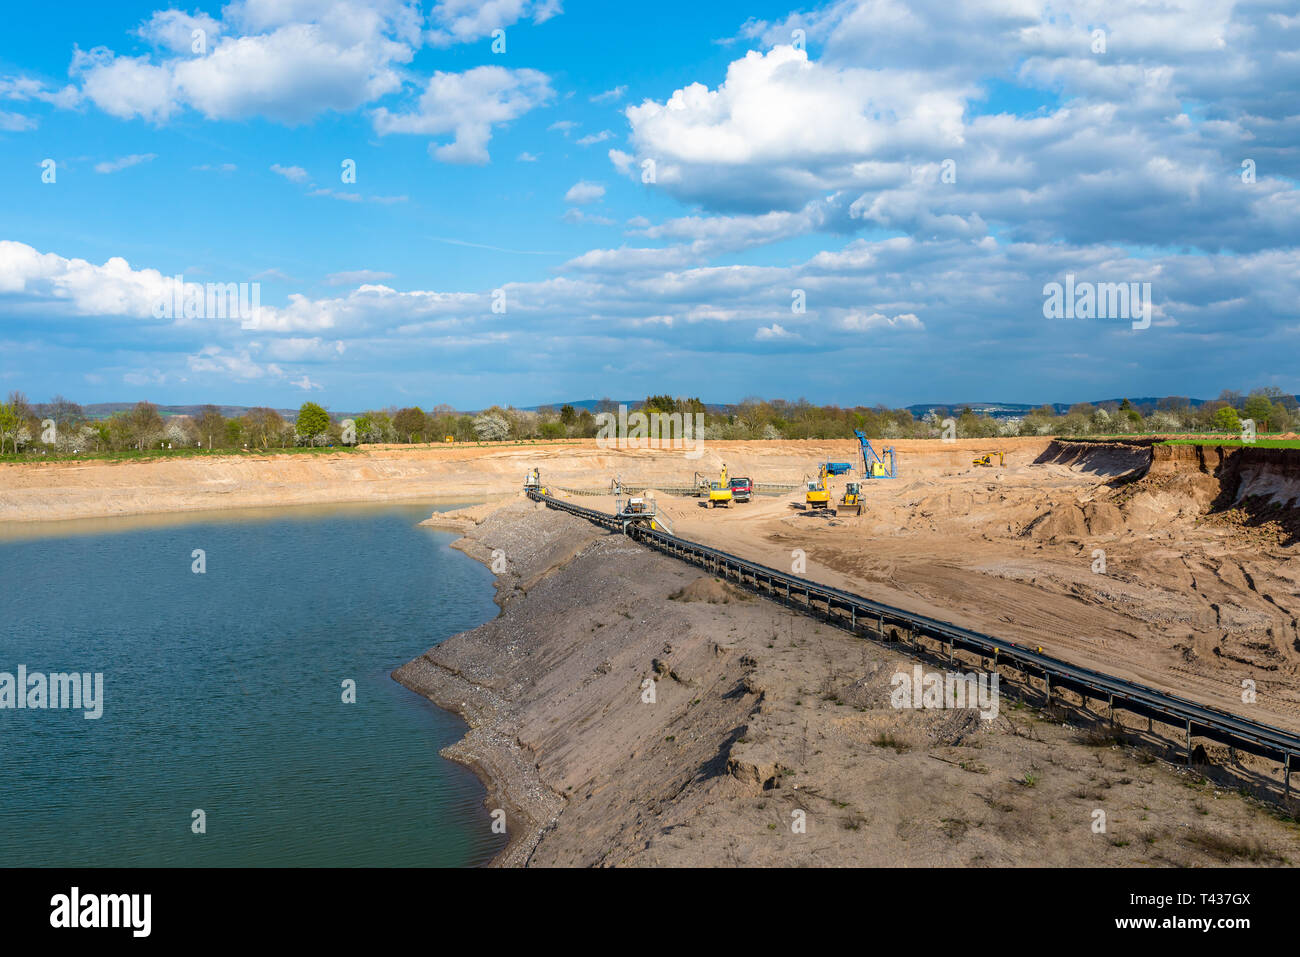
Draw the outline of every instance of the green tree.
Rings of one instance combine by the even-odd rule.
[[[9,393],[8,404],[13,406],[15,412],[24,423],[35,417],[35,413],[25,394],[18,390],[14,390]]]
[[[393,425],[399,437],[403,437],[409,444],[423,439],[427,425],[426,415],[419,406],[402,408],[393,417]]]
[[[1214,413],[1213,422],[1216,428],[1228,432],[1239,432],[1241,428],[1240,420],[1236,409],[1229,405],[1225,405]]]
[[[131,430],[128,413],[120,411],[112,414],[107,422],[107,426],[110,447],[116,450],[126,449],[132,445]]]
[[[0,403],[0,454],[3,454],[6,442],[11,442],[15,455],[18,450],[18,434],[23,422],[15,405],[11,402]]]
[[[139,450],[143,450],[161,438],[165,429],[165,424],[157,406],[146,401],[141,401],[136,404],[128,415],[129,431],[132,441]]]
[[[369,413],[364,413],[356,418],[354,422],[356,445],[369,441],[368,437],[374,432],[375,424],[374,420]]]
[[[1129,421],[1135,429],[1140,428],[1142,424],[1142,417],[1141,413],[1131,402],[1128,398],[1124,398],[1119,408],[1120,417]]]
[[[244,417],[244,428],[246,437],[250,443],[261,446],[263,450],[267,449],[272,441],[279,436],[285,425],[283,418],[273,409],[266,407],[259,407],[249,410]]]
[[[675,411],[677,404],[675,399],[668,394],[648,396],[645,400],[643,406],[644,411],[648,413],[653,412],[671,413]]]
[[[382,443],[392,441],[394,436],[394,432],[391,418],[387,412],[374,410],[369,410],[356,420],[356,435],[358,443]]]
[[[225,418],[221,413],[217,406],[208,404],[201,407],[196,422],[201,441],[206,442],[208,449],[211,450],[214,441],[219,441],[225,437]]]
[[[311,402],[305,402],[300,408],[296,422],[296,432],[310,444],[319,436],[328,432],[330,421],[328,413],[318,404]]]
[[[1242,417],[1253,420],[1257,431],[1262,432],[1266,431],[1270,421],[1273,417],[1273,403],[1269,398],[1261,394],[1253,394],[1246,399],[1242,408]]]
[[[559,415],[560,421],[567,427],[572,426],[578,417],[575,408],[570,404],[564,404],[561,408]]]

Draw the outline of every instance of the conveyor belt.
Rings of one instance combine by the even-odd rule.
[[[1288,789],[1291,755],[1300,755],[1300,736],[1241,716],[1133,682],[1070,663],[1005,640],[889,606],[643,526],[631,526],[628,535],[649,546],[737,581],[761,594],[791,602],[799,602],[857,634],[868,628],[883,639],[891,630],[906,634],[914,641],[926,637],[948,646],[949,654],[961,649],[1015,668],[1025,675],[1043,678],[1050,696],[1051,689],[1064,688],[1185,730],[1189,747],[1194,735],[1283,763]],[[532,498],[617,532],[621,527],[615,516],[532,492]]]

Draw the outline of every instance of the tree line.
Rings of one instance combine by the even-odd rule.
[[[88,415],[80,405],[60,395],[45,403],[33,403],[16,390],[0,406],[0,454],[93,453],[165,449],[260,450],[368,444],[582,439],[598,436],[601,412],[617,413],[618,404],[607,398],[595,403],[595,410],[568,405],[527,410],[496,406],[473,414],[440,403],[427,412],[418,406],[375,409],[347,417],[332,414],[317,403],[305,402],[294,416],[263,406],[228,417],[215,405],[202,405],[194,415],[165,415],[147,400],[103,418]],[[629,406],[629,411],[703,415],[703,439],[851,439],[856,429],[873,438],[933,438],[951,434],[961,438],[1052,435],[1076,436],[1198,432],[1237,434],[1250,419],[1259,434],[1285,432],[1300,426],[1300,409],[1294,396],[1268,386],[1246,394],[1226,389],[1217,399],[1194,406],[1189,398],[1172,396],[1141,403],[1124,401],[1073,405],[1063,414],[1046,405],[1020,416],[991,417],[966,407],[933,409],[918,417],[907,409],[813,404],[807,400],[747,398],[733,405],[707,407],[698,397],[649,396]]]

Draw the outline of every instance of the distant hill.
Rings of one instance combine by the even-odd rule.
[[[129,411],[138,403],[132,402],[91,403],[82,407],[88,417],[95,419],[106,418],[120,411]],[[194,417],[199,415],[203,405],[158,405],[159,413],[164,416],[187,415]],[[249,411],[252,407],[217,405],[218,410],[227,418],[240,416]],[[275,411],[287,418],[296,418],[298,409],[275,409]]]
[[[977,401],[944,403],[917,403],[904,407],[919,419],[930,412],[942,409],[952,413],[968,407],[977,414],[986,415],[996,419],[1017,418],[1045,404],[1050,405],[1057,414],[1065,414],[1073,403],[1016,403]],[[567,404],[578,410],[597,411],[603,401],[611,401],[616,408],[620,403],[633,410],[644,401],[644,397],[635,399],[612,400],[598,399],[573,400],[520,407],[529,412],[542,408],[558,409]],[[91,403],[83,407],[86,414],[94,419],[105,418],[116,412],[130,410],[135,402]],[[159,411],[163,416],[182,415],[197,416],[203,406],[197,405],[159,405]],[[1151,410],[1165,397],[1149,397],[1130,396],[1128,400],[1144,412]],[[244,406],[218,405],[221,414],[227,417],[241,416],[252,408]],[[291,420],[297,416],[298,409],[281,408],[274,411]],[[728,406],[723,403],[704,403],[708,412],[721,412]],[[1124,397],[1090,401],[1095,406],[1110,403],[1120,404]],[[331,411],[331,415],[337,418],[359,416],[360,412]],[[1197,407],[1211,400],[1188,398],[1189,405]],[[480,410],[460,410],[473,414]]]
[[[1021,417],[1033,409],[1039,408],[1045,403],[1029,404],[981,402],[956,402],[952,403],[919,403],[904,407],[919,419],[929,413],[944,410],[955,415],[958,411],[969,408],[976,414],[989,416],[993,418],[1004,418]],[[1059,414],[1069,408],[1062,404],[1050,403]]]
[[[550,403],[521,407],[525,411],[536,411],[542,408],[551,408],[557,410],[568,404],[578,411],[586,410],[595,413],[605,399],[584,399]],[[644,397],[638,399],[610,400],[616,406],[621,403],[626,405],[631,409],[643,402]]]
[[[565,405],[570,405],[578,411],[586,410],[595,413],[603,402],[607,401],[611,402],[616,410],[618,405],[626,405],[630,411],[640,407],[645,400],[645,396],[634,399],[611,400],[599,399],[571,400],[566,402],[546,403],[532,406],[522,407],[525,411],[535,411],[542,408],[550,408],[558,410]],[[726,408],[726,404],[705,402],[705,409],[710,412],[720,412]]]
[[[1057,415],[1066,413],[1074,403],[1042,402],[1032,404],[988,402],[957,402],[953,403],[920,403],[905,407],[915,416],[921,417],[931,411],[945,409],[953,413],[968,407],[977,414],[987,415],[995,419],[1021,417],[1032,410],[1040,408],[1045,404],[1050,406]],[[1150,397],[1128,396],[1129,401],[1140,410],[1145,412],[1154,409],[1164,397]],[[1119,406],[1126,397],[1091,400],[1088,404],[1099,406],[1112,403]],[[1189,406],[1198,407],[1211,400],[1188,398]]]

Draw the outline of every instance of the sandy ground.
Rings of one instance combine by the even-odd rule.
[[[1123,745],[1108,733],[1069,727],[1004,693],[999,714],[987,721],[973,711],[896,709],[890,703],[891,675],[913,669],[914,659],[733,589],[691,567],[564,514],[522,500],[503,508],[476,508],[446,519],[469,532],[458,546],[486,562],[497,549],[507,558],[498,582],[499,619],[452,638],[394,673],[396,680],[465,716],[472,730],[444,753],[475,768],[489,787],[488,807],[505,810],[511,841],[495,863],[506,866],[693,865],[1290,865],[1300,858],[1298,828],[1254,801],[1206,782],[1199,769],[1182,769]],[[646,701],[647,681],[654,681],[654,701]]]
[[[802,556],[808,577],[902,608],[1042,648],[1056,656],[1300,732],[1300,573],[1294,536],[1260,511],[1226,508],[1224,482],[1203,470],[1219,464],[1197,461],[1194,449],[1153,450],[1019,440],[1005,443],[1005,467],[975,467],[974,444],[908,443],[897,480],[864,482],[865,510],[861,518],[805,510],[802,491],[709,510],[699,500],[653,492],[677,534],[788,571]],[[1265,461],[1240,468],[1241,482],[1228,496],[1300,503],[1300,467],[1282,458],[1281,464]],[[580,503],[612,512],[614,499],[594,497]],[[833,499],[840,499],[846,477],[832,480]],[[1242,700],[1245,681],[1253,682],[1254,701]]]
[[[1001,636],[1041,645],[1052,654],[1300,731],[1300,571],[1295,560],[1300,473],[1294,454],[1253,449],[1250,461],[1227,470],[1221,454],[1187,447],[1152,449],[1068,444],[1024,438],[981,441],[898,440],[899,479],[866,483],[866,512],[861,518],[803,512],[801,492],[708,511],[694,499],[657,494],[682,537],[707,542],[775,567],[790,568],[802,552],[809,576],[897,606]],[[641,487],[689,486],[697,470],[712,475],[722,466],[763,483],[800,483],[823,460],[854,462],[856,442],[708,442],[696,459],[680,451],[601,449],[591,442],[570,445],[382,447],[341,455],[251,455],[122,464],[72,463],[0,466],[0,523],[239,507],[404,499],[504,501],[517,494],[525,472],[536,466],[552,488],[604,489],[615,476]],[[1005,451],[1005,466],[979,469],[971,459],[992,448]],[[583,496],[582,503],[610,509],[613,500]],[[1244,703],[1242,681],[1254,682],[1256,699]],[[1248,495],[1255,508],[1232,508]],[[844,479],[835,479],[832,492],[838,500]]]

